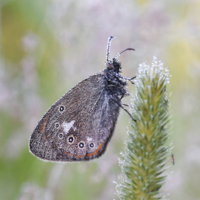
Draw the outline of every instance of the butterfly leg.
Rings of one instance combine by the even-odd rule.
[[[136,121],[132,116],[129,111],[122,106],[121,103],[117,102],[114,98],[111,98],[114,102],[126,112],[131,118],[135,123]]]
[[[116,76],[119,80],[123,81],[121,80],[130,81],[133,85],[134,83],[135,82],[131,81],[137,77],[135,76],[131,78],[127,77],[123,77],[122,75],[118,74],[116,74]]]
[[[135,76],[131,78],[126,77],[128,78],[125,78],[129,81],[133,84],[135,83],[133,81],[131,81],[137,77]]]

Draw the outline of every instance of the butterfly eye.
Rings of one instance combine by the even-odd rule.
[[[65,110],[64,106],[62,104],[59,108],[59,111],[62,112]]]
[[[93,148],[95,146],[93,142],[92,141],[89,145],[90,148]]]
[[[57,121],[55,124],[55,128],[59,128],[60,126],[60,125]]]
[[[75,140],[74,135],[73,137],[72,135],[67,138],[67,143],[72,144],[73,144]]]
[[[84,142],[80,142],[78,145],[80,149],[84,148],[85,145]]]
[[[65,136],[64,135],[63,133],[59,133],[58,135],[59,139],[61,139]]]

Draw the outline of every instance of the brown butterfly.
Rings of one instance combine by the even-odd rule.
[[[49,161],[61,161],[65,162],[74,161],[83,161],[97,158],[105,152],[107,145],[113,134],[119,112],[120,107],[122,108],[130,115],[121,103],[122,97],[129,95],[126,89],[127,81],[133,82],[131,81],[136,77],[130,78],[123,77],[120,73],[121,65],[117,60],[117,57],[124,52],[128,50],[135,50],[131,48],[128,48],[116,55],[113,59],[109,60],[109,54],[111,43],[113,36],[108,38],[106,69],[101,73],[89,77],[78,84],[58,100],[45,114],[39,122],[31,136],[29,145],[31,153],[41,159]]]

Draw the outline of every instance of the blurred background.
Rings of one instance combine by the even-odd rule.
[[[117,37],[112,43],[111,50],[111,57],[128,47],[133,47],[137,51],[124,53],[119,59],[122,63],[123,75],[132,77],[137,74],[138,64],[145,62],[150,65],[154,55],[168,67],[172,76],[169,90],[171,102],[171,108],[173,124],[173,131],[170,137],[169,143],[173,142],[175,161],[174,167],[169,161],[168,177],[162,191],[166,199],[177,200],[195,200],[200,199],[200,79],[200,1],[196,0],[126,0],[122,1],[92,0],[0,0],[0,7],[0,199],[5,200],[56,200],[93,200],[118,199],[113,181],[117,181],[120,170],[118,163],[118,159],[123,148],[123,141],[126,135],[129,117],[125,112],[121,111],[114,135],[104,155],[98,159],[89,162],[58,164],[43,162],[30,154],[28,148],[28,142],[31,134],[39,120],[49,107],[62,95],[77,83],[91,75],[97,73],[105,68],[107,39],[111,34]],[[134,85],[129,85],[129,92],[134,91]],[[123,102],[128,104],[130,99],[126,98]]]

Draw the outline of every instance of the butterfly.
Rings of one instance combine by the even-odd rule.
[[[110,36],[108,39],[106,63],[106,69],[100,73],[93,75],[79,83],[65,94],[49,108],[37,125],[31,136],[29,146],[30,152],[35,156],[43,160],[55,162],[62,162],[85,161],[97,158],[103,154],[113,134],[119,113],[120,108],[124,109],[130,116],[132,118],[129,112],[124,107],[121,102],[122,98],[128,95],[126,87],[129,80],[132,84],[135,77],[131,78],[123,77],[121,74],[121,65],[117,59],[122,53],[128,50],[135,50],[132,48],[128,48],[119,53],[113,58],[109,60],[109,57],[111,42],[114,37]]]

